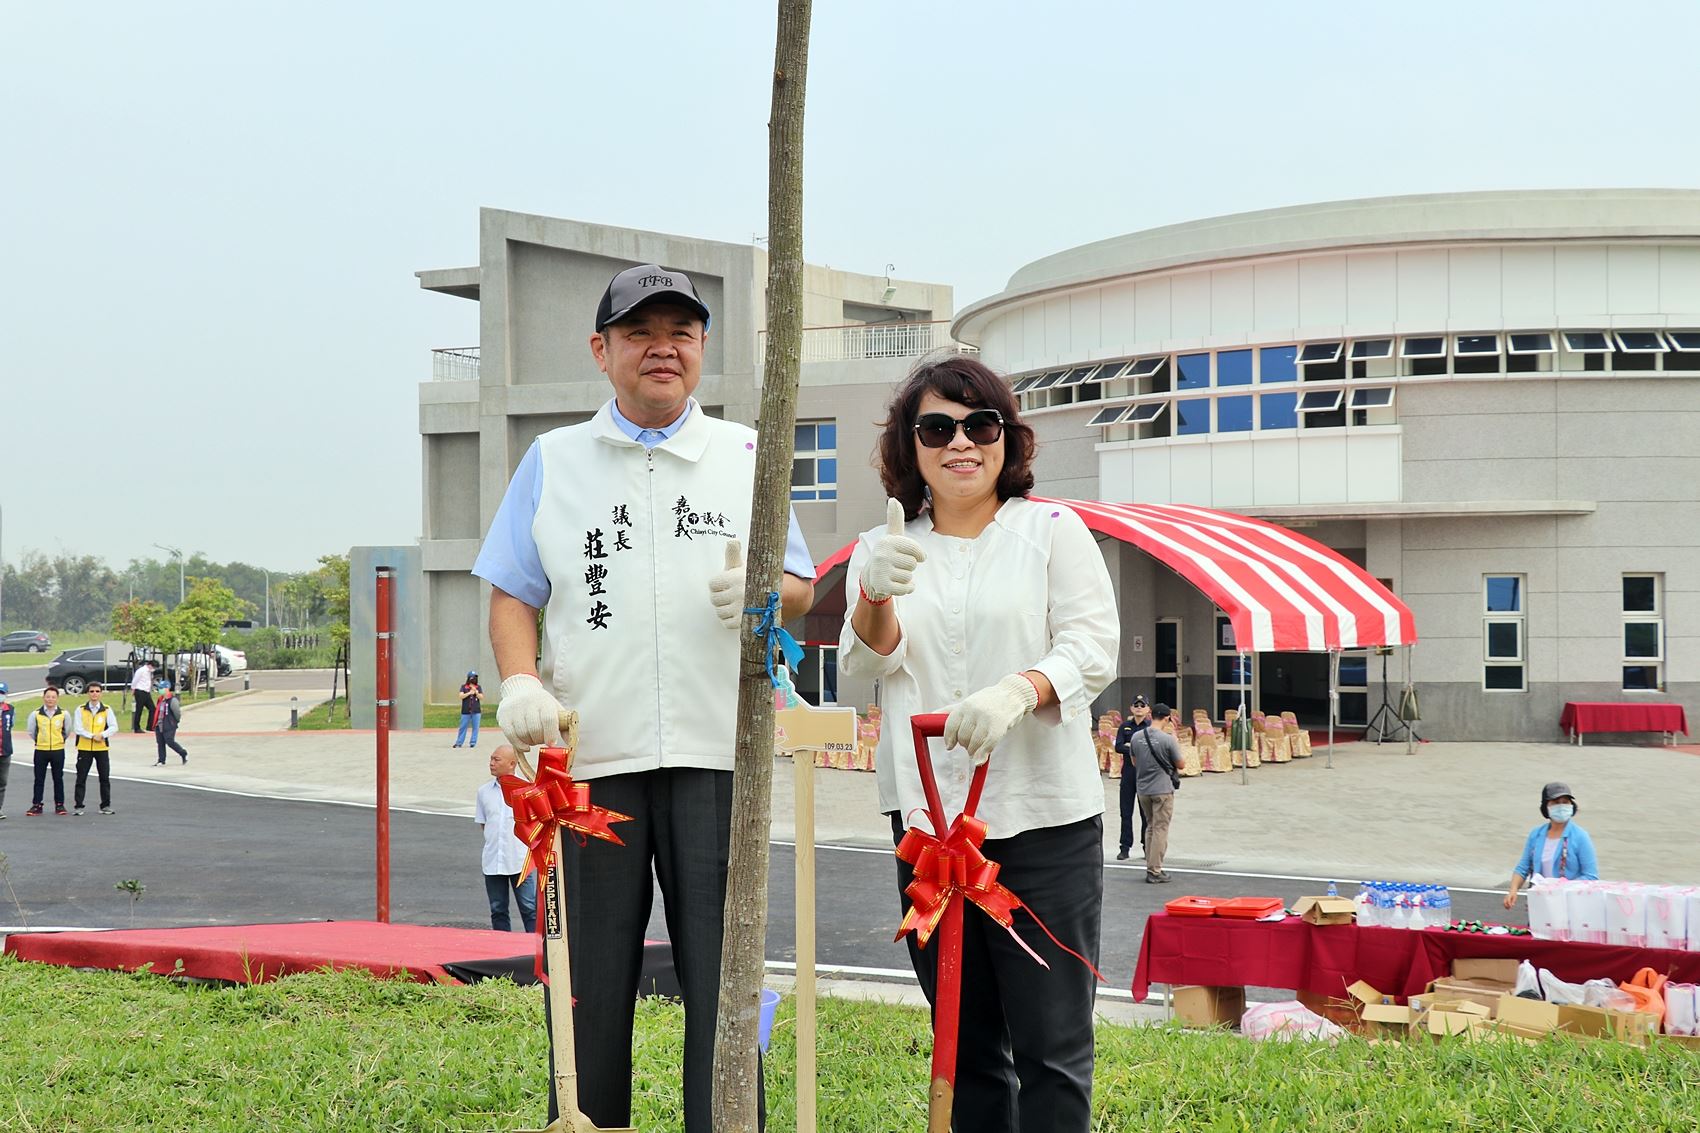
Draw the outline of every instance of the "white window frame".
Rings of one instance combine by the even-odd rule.
[[[1417,335],[1402,337],[1400,344],[1400,359],[1433,359],[1446,357],[1448,348],[1448,336],[1441,334],[1437,335]],[[1438,342],[1438,349],[1429,351],[1413,351],[1413,344],[1418,342]]]
[[[1169,407],[1169,400],[1155,402],[1149,402],[1129,407],[1119,418],[1118,423],[1135,425],[1146,424],[1155,424]]]
[[[1344,390],[1315,390],[1301,391],[1302,395],[1296,408],[1297,414],[1332,412],[1340,409],[1344,394]],[[1329,404],[1306,405],[1313,398],[1326,398],[1332,396],[1332,400]]]
[[[1611,334],[1619,351],[1628,354],[1661,354],[1669,351],[1669,347],[1661,333],[1656,330],[1616,330]],[[1624,338],[1624,334],[1650,335],[1655,345],[1631,347]]]
[[[1529,599],[1527,574],[1518,573],[1483,574],[1481,584],[1483,620],[1482,637],[1483,670],[1481,679],[1483,692],[1491,693],[1527,693],[1529,689],[1527,633],[1527,610]],[[1488,581],[1500,578],[1516,579],[1518,583],[1519,609],[1514,612],[1488,610]],[[1517,628],[1517,646],[1515,658],[1491,656],[1489,648],[1489,626],[1497,624],[1514,624]],[[1496,668],[1520,670],[1520,686],[1514,689],[1490,687],[1487,682],[1487,670]]]
[[[1680,330],[1663,332],[1675,352],[1690,353],[1700,352],[1700,330]]]
[[[1124,372],[1130,363],[1125,359],[1112,362],[1103,363],[1098,368],[1087,380],[1091,382],[1100,383],[1111,381],[1123,376]]]
[[[1127,372],[1124,376],[1130,379],[1135,379],[1155,375],[1168,361],[1168,355],[1161,355],[1135,359]]]
[[[1069,372],[1068,368],[1049,371],[1042,376],[1039,382],[1035,383],[1027,392],[1032,393],[1050,389],[1058,384]]]
[[[1614,348],[1612,337],[1608,331],[1561,331],[1566,352],[1576,354],[1598,354],[1611,353]],[[1582,345],[1587,340],[1582,336],[1598,336],[1598,345]]]
[[[811,460],[816,475],[812,486],[792,485],[790,490],[794,493],[800,489],[814,492],[812,496],[800,498],[793,494],[791,498],[797,502],[835,502],[838,498],[838,482],[836,472],[838,453],[836,447],[837,418],[799,419],[794,425],[814,427],[817,447],[819,443],[819,425],[830,425],[834,427],[835,444],[831,449],[816,448],[808,450],[796,450],[792,460]],[[822,458],[835,461],[835,478],[830,484],[822,483],[819,463]],[[831,497],[822,497],[822,491],[832,491]]]
[[[1057,389],[1070,388],[1083,384],[1098,368],[1095,364],[1071,368],[1066,375],[1051,388]]]
[[[1395,389],[1391,387],[1354,388],[1350,406],[1353,410],[1390,409],[1394,406]],[[1372,395],[1386,395],[1383,397],[1372,400]]]
[[[1344,340],[1340,341],[1325,341],[1311,342],[1300,344],[1295,359],[1295,365],[1301,367],[1311,365],[1324,365],[1339,362],[1344,348]],[[1332,347],[1332,351],[1327,357],[1305,358],[1306,353],[1314,348],[1327,348]]]
[[[1454,358],[1474,358],[1501,355],[1501,341],[1499,333],[1491,334],[1462,334],[1453,336],[1452,345]],[[1472,340],[1486,340],[1492,343],[1490,348],[1476,346],[1466,349],[1465,341]]]
[[[1551,332],[1511,332],[1506,335],[1506,352],[1511,355],[1531,355],[1550,354],[1555,352],[1554,337]],[[1544,345],[1536,348],[1520,348],[1515,341],[1519,338],[1538,338],[1544,341]]]
[[[1622,576],[1624,581],[1633,578],[1649,578],[1654,583],[1654,607],[1652,611],[1622,611],[1623,630],[1619,640],[1624,642],[1622,667],[1651,667],[1654,671],[1653,687],[1648,689],[1623,687],[1624,693],[1659,693],[1664,692],[1666,639],[1663,608],[1664,577],[1661,572],[1627,572]],[[1632,657],[1628,655],[1626,636],[1631,624],[1651,624],[1657,628],[1658,647],[1654,656]]]
[[[1025,393],[1034,386],[1043,375],[1042,372],[1027,375],[1019,378],[1011,388],[1012,394],[1018,394]]]
[[[1087,423],[1088,428],[1096,427],[1103,428],[1116,424],[1121,417],[1126,413],[1128,407],[1118,405],[1100,408]]]
[[[1364,361],[1390,359],[1394,356],[1394,340],[1390,338],[1366,339],[1353,341],[1349,358],[1353,361]],[[1372,350],[1365,348],[1380,348]]]

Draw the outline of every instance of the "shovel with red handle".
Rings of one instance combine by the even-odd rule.
[[[937,968],[934,1001],[934,1035],[928,1117],[928,1133],[949,1133],[953,1108],[959,1033],[963,925],[965,898],[958,892],[947,903],[938,926]],[[927,742],[930,737],[942,737],[947,717],[944,713],[915,715],[911,719],[918,766],[935,836],[945,839],[948,829]],[[974,771],[962,816],[972,817],[978,805],[989,764],[981,763]]]

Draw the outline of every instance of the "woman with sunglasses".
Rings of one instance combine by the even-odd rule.
[[[895,393],[879,444],[879,469],[888,497],[888,523],[861,535],[850,560],[840,656],[847,672],[880,679],[885,719],[876,759],[881,803],[899,842],[907,826],[929,824],[908,721],[915,713],[948,712],[943,748],[933,759],[947,820],[962,811],[974,767],[991,761],[977,815],[990,829],[981,850],[1002,868],[999,877],[1069,950],[1097,963],[1102,899],[1104,793],[1091,732],[1091,702],[1112,679],[1119,646],[1119,620],[1109,576],[1093,536],[1072,509],[1030,501],[1034,439],[1003,380],[975,359],[957,356],[919,366]],[[1094,975],[1022,910],[1009,931],[970,904],[965,920],[954,1128],[978,1132],[1090,1129]],[[907,936],[913,966],[929,999],[933,996],[939,937],[919,950]],[[907,889],[913,871],[898,861],[898,891]]]

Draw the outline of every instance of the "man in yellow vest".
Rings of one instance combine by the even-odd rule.
[[[91,764],[98,769],[100,796],[100,814],[111,816],[110,741],[118,729],[117,716],[111,708],[102,704],[103,684],[96,681],[88,683],[88,700],[71,715],[77,756],[73,815],[83,816],[86,786]]]
[[[32,804],[25,816],[38,816],[42,815],[45,781],[50,770],[52,775],[57,816],[66,816],[64,789],[64,765],[66,744],[71,732],[70,715],[59,706],[59,689],[49,686],[44,691],[42,705],[29,716],[27,728],[34,745],[34,775]]]

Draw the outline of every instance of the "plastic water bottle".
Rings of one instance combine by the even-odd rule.
[[[1424,914],[1428,899],[1428,886],[1412,886],[1408,898],[1410,905],[1410,912],[1407,927],[1412,930],[1419,931],[1427,927]]]
[[[1388,883],[1382,882],[1377,890],[1378,926],[1392,928],[1399,927],[1394,923],[1395,909],[1395,900],[1393,892]]]
[[[1361,926],[1374,926],[1378,923],[1376,915],[1376,906],[1374,896],[1368,881],[1362,881],[1358,892],[1353,899],[1356,910],[1356,923]]]
[[[1450,924],[1452,919],[1450,893],[1447,887],[1443,885],[1435,885],[1432,896],[1434,913],[1434,922],[1440,927],[1444,927]]]
[[[1335,882],[1331,880],[1328,885],[1326,896],[1333,898],[1340,896]]]

